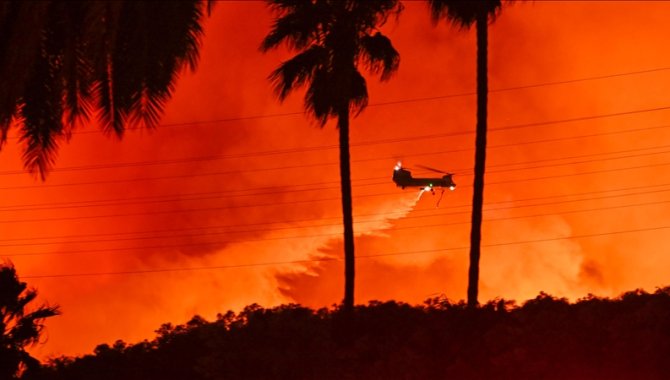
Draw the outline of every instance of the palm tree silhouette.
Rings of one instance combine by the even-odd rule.
[[[157,124],[165,103],[173,92],[176,79],[183,67],[195,68],[202,31],[201,22],[207,3],[202,0],[156,2],[152,1],[110,0],[90,2],[65,2],[53,0],[31,2],[19,1],[4,1],[0,7],[0,120],[0,144],[5,143],[10,125],[18,124],[20,138],[24,144],[24,164],[30,171],[39,173],[43,178],[54,162],[59,142],[69,137],[75,125],[87,122],[94,111],[98,111],[104,131],[121,137],[126,127],[141,126],[153,127]]]
[[[261,43],[261,50],[265,52],[284,43],[298,54],[283,63],[269,76],[281,102],[295,89],[307,85],[304,103],[306,111],[323,127],[329,118],[336,117],[339,134],[341,190],[344,232],[345,276],[344,311],[353,311],[355,266],[349,143],[349,120],[352,113],[355,117],[367,106],[368,98],[366,82],[358,68],[362,64],[374,74],[379,74],[382,80],[387,80],[399,67],[399,55],[392,45],[391,41],[378,30],[391,13],[399,14],[403,6],[396,0],[326,0],[304,1],[268,0],[269,4],[277,16],[270,32]]]
[[[33,289],[28,289],[26,283],[20,282],[13,266],[9,265],[0,265],[0,379],[13,379],[21,369],[32,369],[40,364],[25,351],[26,347],[36,343],[40,336],[43,326],[44,319],[60,314],[57,306],[40,306],[33,311],[27,312],[26,307],[37,297],[37,292]]]
[[[474,22],[476,26],[477,38],[477,115],[475,160],[471,228],[467,299],[468,306],[475,308],[478,304],[478,289],[482,215],[487,133],[487,102],[488,88],[487,71],[488,21],[495,18],[501,8],[501,0],[429,0],[430,11],[434,24],[443,19],[464,28],[470,28]]]

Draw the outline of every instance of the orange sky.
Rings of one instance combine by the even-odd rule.
[[[342,256],[336,132],[332,122],[321,130],[300,114],[302,97],[297,93],[281,106],[272,95],[267,75],[288,54],[284,51],[263,55],[256,49],[272,22],[262,2],[219,2],[208,24],[198,72],[183,77],[157,131],[129,131],[122,142],[102,136],[93,126],[80,130],[61,150],[56,168],[43,184],[21,171],[20,148],[12,139],[0,154],[0,255],[16,264],[20,276],[40,291],[42,300],[61,305],[63,315],[47,322],[46,343],[33,351],[39,356],[88,353],[101,342],[145,340],[164,322],[182,323],[197,313],[206,318],[256,302],[266,307],[292,301],[316,307],[341,301],[343,268],[341,260],[280,264]],[[663,91],[670,85],[670,53],[665,49],[670,2],[548,2],[536,1],[507,7],[490,30],[489,83],[492,90],[605,76],[600,79],[491,92],[489,107],[489,147],[480,300],[501,297],[522,301],[542,291],[574,299],[590,293],[611,296],[627,290],[668,285],[668,223],[670,181],[665,174],[670,165],[668,109],[564,122],[546,122],[670,107]],[[457,300],[465,297],[474,136],[475,96],[446,96],[473,92],[475,80],[475,35],[442,25],[432,28],[424,3],[408,2],[400,20],[384,27],[402,56],[400,70],[388,84],[369,80],[371,106],[352,123],[352,153],[356,246],[358,259],[356,301],[395,299],[415,303],[440,293]],[[396,188],[389,177],[397,159],[456,172],[457,191],[446,194],[436,209],[437,197]],[[169,271],[176,268],[197,268],[189,271]]]

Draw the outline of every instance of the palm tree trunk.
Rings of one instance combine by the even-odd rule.
[[[483,10],[478,13],[476,22],[477,38],[477,116],[476,139],[475,162],[473,192],[470,250],[470,260],[467,295],[468,307],[474,307],[478,306],[478,289],[481,236],[482,214],[486,152],[487,118],[487,48],[488,42],[487,27],[488,16]]]
[[[343,304],[345,312],[349,314],[353,311],[354,303],[354,289],[355,267],[354,242],[353,225],[352,202],[351,178],[349,144],[349,110],[347,104],[338,114],[339,141],[340,153],[341,191],[344,234],[345,272],[345,287]]]

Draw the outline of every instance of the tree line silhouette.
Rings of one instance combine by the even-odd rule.
[[[313,310],[295,304],[269,308],[252,305],[237,313],[230,311],[209,322],[197,316],[182,325],[163,324],[154,339],[132,344],[121,342],[100,345],[88,356],[55,358],[39,370],[26,374],[25,380],[143,379],[400,379],[666,379],[670,369],[670,287],[651,292],[633,291],[612,299],[589,296],[573,303],[543,293],[520,306],[499,298],[473,309],[463,301],[455,303],[445,298],[433,298],[418,307],[396,302],[375,302],[355,306],[353,323],[348,322],[343,307]],[[342,331],[345,327],[349,332],[346,339]]]
[[[229,311],[210,322],[197,315],[183,325],[162,324],[154,339],[131,344],[122,341],[98,345],[91,354],[75,357],[58,356],[42,365],[25,351],[26,347],[37,342],[45,319],[59,314],[58,307],[45,305],[30,307],[38,293],[19,280],[13,266],[0,266],[0,379],[44,380],[125,379],[129,380],[174,379],[207,380],[232,378],[257,379],[538,379],[666,379],[670,369],[670,287],[657,289],[653,294],[638,289],[613,299],[590,295],[573,303],[543,293],[519,306],[513,301],[496,299],[474,308],[464,301],[453,302],[444,297],[435,297],[415,306],[393,301],[357,305],[349,312],[341,305],[315,310],[293,304],[264,308],[254,304],[237,313]]]

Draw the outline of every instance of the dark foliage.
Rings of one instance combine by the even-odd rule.
[[[24,349],[28,346],[37,343],[43,328],[43,321],[48,318],[59,314],[58,307],[42,305],[30,311],[29,304],[36,299],[37,293],[34,289],[28,288],[26,283],[20,281],[13,266],[4,264],[0,268],[0,379],[13,379],[22,371],[35,369],[39,367],[38,361],[30,356]]]
[[[670,370],[670,287],[651,294],[640,291],[627,293],[616,299],[588,297],[573,303],[543,293],[519,307],[508,301],[495,300],[473,309],[464,302],[453,303],[443,298],[430,299],[422,307],[393,302],[376,302],[356,307],[354,320],[342,324],[342,309],[314,311],[294,304],[268,309],[253,304],[238,314],[230,312],[209,323],[197,317],[181,326],[163,325],[154,340],[132,345],[118,342],[112,346],[100,345],[91,356],[56,359],[41,371],[25,378],[30,380],[129,379],[417,379],[664,379]]]
[[[54,163],[59,143],[69,136],[76,125],[88,122],[96,111],[105,131],[121,136],[126,127],[142,126],[155,127],[183,67],[195,68],[202,31],[201,22],[207,3],[201,0],[177,1],[116,0],[71,2],[50,0],[33,1],[15,0],[0,2],[0,119],[0,148],[5,141],[9,128],[15,124],[19,126],[19,136],[23,143],[25,167],[43,176]]]
[[[273,26],[261,45],[261,50],[265,52],[285,44],[291,49],[299,52],[296,56],[280,64],[270,77],[280,100],[284,100],[289,93],[306,85],[305,109],[323,126],[329,118],[341,117],[343,107],[355,114],[359,113],[367,106],[368,94],[365,80],[359,70],[359,66],[363,65],[375,74],[379,74],[382,80],[387,80],[398,69],[400,57],[388,38],[379,31],[390,14],[400,14],[403,6],[396,0],[331,0],[299,1],[267,0],[268,4],[276,16]]]

